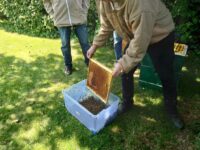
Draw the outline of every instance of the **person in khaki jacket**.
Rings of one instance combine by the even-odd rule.
[[[100,20],[101,26],[98,35],[94,39],[93,43],[87,53],[87,57],[91,58],[95,52],[97,48],[103,46],[106,41],[113,32],[114,30],[118,33],[120,37],[128,43],[124,51],[124,55],[122,57],[115,65],[113,72],[113,77],[116,77],[122,74],[122,91],[123,101],[119,107],[119,113],[125,112],[132,107],[133,103],[133,92],[134,88],[133,83],[133,74],[138,64],[142,60],[146,53],[149,53],[155,68],[161,80],[163,86],[163,90],[165,109],[168,115],[174,126],[180,129],[184,129],[184,123],[179,114],[177,110],[177,98],[176,83],[174,77],[173,65],[174,59],[174,53],[173,49],[174,43],[174,30],[175,26],[171,15],[169,11],[166,7],[161,0],[100,0]]]
[[[87,21],[87,17],[89,6],[89,0],[43,0],[44,6],[48,14],[50,15],[54,22],[54,25],[59,28],[58,29],[60,34],[62,45],[61,49],[64,58],[65,68],[65,73],[69,76],[72,72],[72,59],[70,41],[71,30],[74,29],[75,33],[79,40],[85,60],[87,66],[89,61],[86,55],[87,51],[88,50],[90,46],[88,41],[88,37],[87,26],[86,27]]]
[[[116,31],[114,31],[113,34],[113,43],[115,56],[116,60],[119,60],[122,56],[122,38],[118,35]],[[98,15],[100,15],[100,0],[96,0],[96,7]]]

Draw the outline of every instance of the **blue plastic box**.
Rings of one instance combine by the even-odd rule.
[[[83,100],[83,98],[88,96],[91,95],[95,96],[86,86],[86,80],[84,80],[80,82],[71,86],[70,88],[63,90],[65,105],[68,111],[75,117],[91,131],[94,133],[96,133],[100,131],[104,126],[116,117],[119,102],[119,98],[115,95],[111,93],[110,94],[108,100],[108,106],[96,115],[95,115],[90,112],[84,107],[79,103],[79,102]]]

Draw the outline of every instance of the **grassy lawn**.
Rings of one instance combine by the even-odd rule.
[[[147,89],[142,89],[138,87],[138,77],[136,74],[135,83],[135,107],[129,112],[119,116],[96,135],[94,135],[70,114],[67,111],[64,105],[62,90],[86,78],[87,76],[87,69],[85,66],[79,45],[76,40],[72,42],[73,61],[75,70],[71,76],[65,76],[63,72],[63,60],[61,55],[59,39],[51,40],[53,39],[37,38],[8,32],[1,27],[0,30],[0,150],[20,150],[24,149],[39,150],[53,150],[57,149],[76,150],[138,150],[142,149],[149,150],[149,149],[156,150],[164,149],[169,150],[200,150],[200,61],[197,56],[190,52],[185,62],[179,83],[178,92],[178,107],[186,122],[186,129],[182,131],[176,130],[167,120],[163,111],[162,94],[158,91]],[[109,67],[113,67],[114,57],[113,52],[107,48],[103,48],[93,57]],[[112,90],[113,93],[121,97],[120,78],[114,80]]]

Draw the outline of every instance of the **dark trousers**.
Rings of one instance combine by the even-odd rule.
[[[151,58],[156,71],[157,72],[162,84],[163,88],[163,92],[165,108],[168,114],[172,115],[177,113],[177,107],[176,109],[177,99],[177,95],[176,84],[173,67],[174,57],[174,31],[167,36],[167,37],[160,41],[156,43],[149,46],[147,52],[150,56]],[[129,73],[125,74],[122,75],[122,95],[125,103],[132,103],[133,98],[134,94],[133,73],[135,72],[136,68],[135,66]]]

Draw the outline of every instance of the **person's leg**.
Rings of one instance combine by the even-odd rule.
[[[149,47],[147,52],[148,52],[151,58],[155,68],[158,74],[162,84],[163,88],[163,92],[165,108],[167,113],[171,119],[178,118],[178,120],[172,120],[176,127],[181,128],[183,127],[184,123],[179,121],[181,121],[178,114],[177,109],[177,90],[173,66],[175,54],[174,56],[174,33],[173,31],[170,35],[161,41],[157,43],[150,46]]]
[[[62,46],[61,47],[62,52],[64,59],[65,66],[66,66],[68,70],[69,68],[69,71],[72,71],[72,59],[71,52],[70,39],[71,31],[71,27],[59,27],[58,29],[60,34]],[[71,72],[68,73],[71,74]]]
[[[87,57],[87,51],[90,47],[88,40],[88,34],[87,27],[84,23],[83,25],[79,25],[75,26],[75,33],[79,40],[80,46],[81,44],[82,53],[83,53],[86,65],[88,65],[89,61],[89,59]]]
[[[134,88],[134,80],[133,75],[135,71],[138,68],[136,67],[134,68],[130,71],[127,73],[123,73],[121,77],[122,79],[122,93],[123,103],[128,106],[133,104]]]
[[[116,32],[115,30],[113,33],[114,45],[114,49],[116,60],[119,60],[122,56],[122,39]]]
[[[121,77],[122,93],[122,100],[123,100],[120,106],[119,107],[118,113],[119,111],[119,113],[123,113],[127,111],[127,110],[131,108],[134,102],[133,103],[134,89],[134,79],[133,75],[135,71],[138,68],[136,67],[132,69],[130,69],[132,70],[127,73],[123,73]],[[127,45],[124,52],[125,53],[128,46],[129,45]]]

